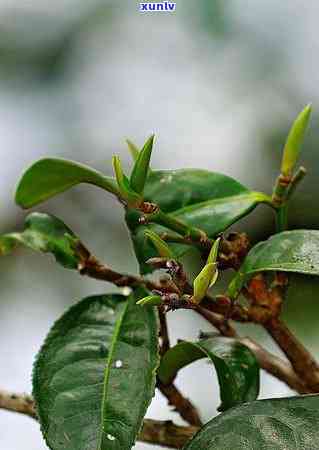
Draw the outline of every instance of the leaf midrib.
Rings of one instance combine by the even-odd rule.
[[[98,450],[102,450],[102,442],[104,430],[103,428],[104,418],[104,409],[106,404],[107,398],[107,392],[111,369],[111,361],[112,361],[119,335],[121,330],[122,324],[128,308],[129,307],[129,303],[131,299],[128,299],[123,310],[121,315],[116,324],[111,342],[110,348],[106,362],[106,366],[104,374],[104,379],[102,400],[101,411],[100,438],[98,448]]]

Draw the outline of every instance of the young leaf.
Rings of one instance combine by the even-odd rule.
[[[5,255],[11,252],[18,244],[22,244],[36,251],[52,253],[57,261],[64,267],[72,269],[77,269],[80,258],[76,251],[76,245],[80,240],[61,220],[51,215],[36,212],[28,215],[25,220],[25,226],[23,232],[18,232],[10,233],[0,236],[0,253]]]
[[[193,284],[193,288],[194,292],[192,297],[192,301],[196,303],[200,303],[208,291],[209,287],[213,285],[217,278],[216,274],[218,274],[217,269],[217,263],[208,263],[204,267],[194,280]]]
[[[236,297],[240,290],[249,278],[258,272],[269,271],[279,271],[300,273],[310,275],[319,275],[319,230],[293,230],[280,233],[273,236],[266,241],[259,243],[251,249],[245,259],[243,264],[231,283],[229,289],[231,297]]]
[[[165,213],[169,213],[191,226],[201,228],[212,238],[224,231],[231,225],[250,212],[260,203],[270,203],[269,197],[261,193],[250,191],[235,180],[225,175],[197,169],[182,169],[171,171],[154,171],[148,177],[144,192],[144,199],[158,204]],[[147,273],[152,269],[144,262],[157,255],[153,247],[145,236],[145,230],[150,229],[159,234],[166,232],[173,233],[166,228],[151,224],[146,227],[138,223],[135,212],[128,210],[126,220],[131,233],[134,246],[140,265],[141,273]],[[188,250],[189,246],[181,244],[168,244],[177,259]]]
[[[145,235],[151,240],[157,251],[159,255],[160,256],[164,258],[170,259],[174,259],[174,255],[167,243],[160,238],[156,233],[149,229],[148,228],[146,232],[145,230]]]
[[[162,304],[162,301],[160,296],[156,295],[150,295],[148,296],[143,298],[136,302],[138,303],[135,304],[142,306],[158,306]]]
[[[216,260],[217,260],[220,238],[217,238],[211,248],[206,264],[199,274],[198,274],[193,283],[194,293],[191,300],[199,304],[206,294],[209,288],[214,285],[217,280],[218,276],[218,270]]]
[[[38,204],[80,183],[87,183],[95,185],[113,194],[118,195],[118,191],[115,181],[110,177],[104,175],[89,167],[76,162],[63,159],[45,158],[36,162],[25,171],[17,187],[15,199],[17,204],[24,208],[29,208]]]
[[[239,406],[216,417],[205,425],[184,448],[184,450],[244,450],[248,449],[277,450],[317,450],[319,446],[319,432],[318,428],[319,418],[319,395],[309,395],[305,396],[256,401]]]
[[[299,157],[301,147],[304,137],[309,121],[312,109],[311,105],[309,103],[298,116],[294,122],[289,132],[283,152],[283,155],[281,167],[281,173],[286,176],[291,175]]]
[[[131,175],[130,180],[130,184],[133,190],[143,195],[144,188],[148,174],[149,167],[152,151],[154,139],[154,134],[145,143],[142,149],[139,153],[134,165]]]
[[[130,183],[123,171],[121,163],[120,158],[114,155],[113,160],[113,165],[115,174],[119,189],[120,197],[128,203],[131,207],[135,207],[139,205],[142,201],[142,197],[131,188]]]
[[[127,139],[126,142],[128,146],[130,152],[134,162],[136,162],[138,158],[140,151],[138,148],[131,140]]]
[[[259,390],[259,367],[255,357],[248,348],[234,339],[217,336],[217,337],[201,340],[195,343],[187,342],[180,342],[165,353],[161,362],[158,373],[158,377],[163,384],[168,384],[173,381],[179,370],[199,359],[208,357],[214,364],[217,374],[220,389],[221,405],[218,410],[223,411],[231,407],[247,401],[252,401],[257,398]]]
[[[33,381],[33,390],[42,431],[48,446],[52,450],[129,450],[133,445],[141,426],[144,415],[154,393],[155,383],[155,373],[158,363],[157,335],[158,331],[156,312],[153,308],[141,308],[135,305],[136,300],[145,295],[145,291],[140,291],[128,298],[120,295],[104,295],[86,298],[74,306],[55,323],[38,355],[34,368]]]
[[[220,237],[216,239],[212,246],[207,260],[207,264],[211,263],[215,263],[217,259],[219,247],[220,242],[221,238]]]

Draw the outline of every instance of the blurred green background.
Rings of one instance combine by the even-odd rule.
[[[226,173],[255,189],[270,192],[279,167],[281,149],[291,122],[306,103],[313,102],[314,111],[301,162],[308,168],[308,176],[299,188],[290,208],[290,226],[318,229],[319,131],[317,126],[319,106],[318,57],[319,43],[317,29],[319,6],[317,1],[233,0],[177,0],[175,13],[139,13],[139,2],[124,0],[111,1],[87,0],[0,0],[0,141],[1,155],[0,178],[1,211],[0,232],[21,227],[24,213],[15,206],[13,198],[16,181],[25,167],[41,156],[61,156],[85,162],[110,175],[112,154],[117,151],[128,168],[130,160],[124,141],[127,136],[140,144],[154,131],[157,136],[152,166],[158,168],[199,167]],[[18,250],[15,255],[0,259],[1,292],[0,313],[0,386],[4,389],[29,392],[33,359],[51,325],[65,308],[86,295],[113,290],[112,286],[82,278],[55,265],[50,257],[36,256],[27,250]],[[45,203],[40,209],[60,216],[100,259],[123,271],[136,271],[137,267],[123,221],[123,213],[111,197],[96,188],[81,186]],[[318,306],[318,283],[305,277],[292,279],[284,313],[290,326],[310,349],[319,357]],[[202,361],[182,371],[178,386],[199,405],[206,420],[215,414],[219,400],[216,381],[206,362]],[[24,417],[0,411],[0,450],[45,449],[37,424]],[[210,327],[188,311],[168,314],[173,338],[196,338],[200,329],[208,331]],[[247,231],[254,241],[267,236],[273,232],[273,216],[267,208],[259,207],[250,217],[238,223],[236,228]],[[291,395],[289,388],[264,374],[261,397]],[[168,412],[165,400],[158,394],[148,412],[148,417],[179,420],[174,412]],[[260,337],[270,349],[273,344],[256,327],[250,326],[242,331]],[[149,446],[138,443],[135,450],[146,450]]]

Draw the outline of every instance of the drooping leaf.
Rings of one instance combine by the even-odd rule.
[[[91,168],[76,162],[63,159],[45,158],[36,162],[25,171],[17,187],[15,200],[17,204],[24,208],[29,208],[38,204],[80,183],[89,183],[100,187],[113,194],[118,195],[118,190],[115,182],[113,178],[106,176]]]
[[[5,255],[13,251],[16,246],[20,244],[24,245],[36,251],[48,253],[52,253],[57,261],[64,267],[76,270],[80,261],[80,257],[76,250],[76,245],[80,240],[61,220],[51,215],[36,212],[28,215],[25,220],[25,226],[23,231],[10,233],[0,236],[0,253]]]
[[[120,295],[104,295],[86,298],[74,306],[57,321],[51,330],[36,360],[33,377],[33,391],[43,435],[50,449],[55,450],[128,450],[132,447],[155,388],[155,373],[158,362],[157,333],[157,322],[156,313],[153,308],[142,308],[135,304],[136,300],[146,295],[146,291],[139,291],[127,298]]]
[[[204,339],[194,343],[184,341],[179,343],[166,352],[162,359],[158,373],[158,376],[162,383],[167,384],[173,381],[179,370],[197,360],[203,358],[209,358],[213,363],[217,373],[220,389],[221,405],[218,410],[225,410],[240,403],[252,401],[257,398],[259,390],[259,367],[255,357],[248,348],[234,339],[217,336],[213,338]]]
[[[286,176],[290,176],[299,158],[300,150],[304,137],[310,118],[311,112],[312,110],[311,105],[307,105],[301,112],[297,117],[292,126],[288,135],[286,143],[284,148],[283,153],[281,168],[281,173]]]
[[[279,233],[269,238],[267,241],[261,242],[252,248],[246,257],[243,264],[232,281],[230,287],[231,296],[236,296],[247,280],[257,272],[270,271],[275,271],[292,272],[310,275],[319,275],[319,230],[293,230]]]
[[[134,165],[131,175],[130,180],[130,184],[133,190],[137,192],[143,194],[144,188],[148,174],[153,145],[154,139],[154,134],[145,143],[142,149],[139,153]]]
[[[146,200],[156,203],[165,213],[169,213],[191,226],[201,228],[212,238],[224,231],[231,225],[249,213],[260,203],[269,203],[269,197],[261,193],[251,191],[235,180],[225,175],[197,169],[182,169],[173,171],[154,171],[149,176],[145,188],[144,196]],[[174,234],[167,229],[158,225],[139,225],[136,212],[128,210],[125,218],[130,229],[135,250],[140,264],[141,272],[146,273],[152,270],[144,263],[148,259],[157,255],[146,238],[144,233],[148,227],[159,235],[164,232]],[[189,248],[185,245],[175,244],[169,244],[177,258]]]
[[[305,396],[256,401],[239,406],[218,416],[206,424],[184,448],[184,450],[257,450],[317,450],[319,446],[319,395],[307,395]]]

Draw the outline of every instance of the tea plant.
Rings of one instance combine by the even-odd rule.
[[[281,170],[271,195],[253,191],[228,176],[200,169],[151,170],[150,163],[154,137],[150,137],[141,150],[128,140],[134,163],[130,176],[125,175],[118,156],[113,157],[114,179],[73,161],[47,158],[37,161],[24,173],[17,187],[16,202],[23,208],[30,208],[80,183],[94,184],[114,196],[125,210],[126,222],[140,267],[140,276],[120,273],[97,259],[75,233],[59,219],[51,215],[33,212],[26,217],[24,229],[3,235],[0,240],[1,254],[8,254],[21,244],[36,251],[52,253],[59,264],[82,275],[106,281],[124,289],[119,293],[88,297],[73,306],[54,324],[36,358],[33,375],[33,397],[0,391],[0,407],[29,415],[39,421],[45,441],[51,450],[130,450],[137,439],[149,443],[190,450],[235,449],[319,449],[319,439],[319,365],[279,317],[291,273],[319,276],[319,230],[288,230],[288,206],[297,186],[306,173],[304,167],[296,168],[301,145],[312,109],[308,105],[298,116],[289,133],[283,152]],[[200,358],[207,358],[216,372],[220,391],[220,414],[203,426],[198,410],[173,384],[179,371]],[[196,342],[181,341],[170,347],[166,313],[182,308],[197,313],[211,324],[214,332],[200,335]],[[225,230],[263,203],[273,210],[276,221],[274,234],[251,248],[248,235]],[[143,419],[156,387],[189,425],[179,427],[170,421]],[[300,396],[289,398],[258,400],[260,368],[284,382]],[[236,322],[255,323],[267,330],[287,358],[275,356],[249,337],[241,337],[235,329]],[[193,282],[182,263],[182,256],[194,247],[202,257],[202,267]],[[218,292],[214,282],[229,270],[233,270],[233,277],[225,292]]]

